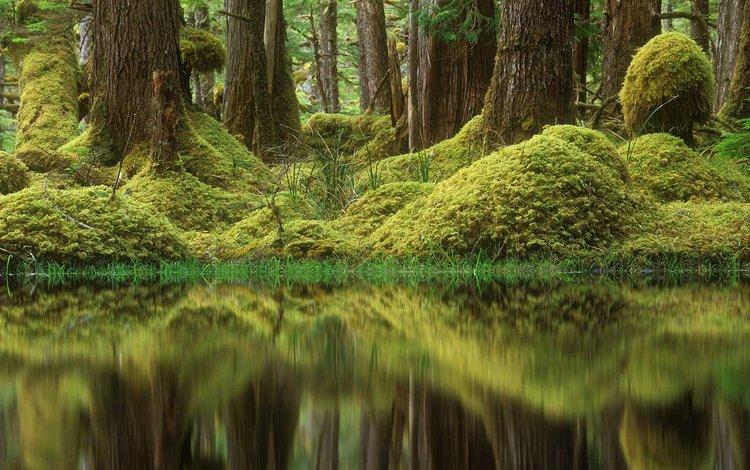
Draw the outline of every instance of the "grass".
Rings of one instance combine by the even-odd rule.
[[[311,284],[339,285],[351,282],[365,282],[373,284],[412,283],[471,283],[576,280],[604,277],[630,279],[657,278],[679,282],[692,279],[737,281],[750,278],[750,267],[735,260],[720,262],[675,259],[663,260],[648,267],[623,263],[596,263],[580,260],[545,260],[529,261],[507,260],[498,261],[481,256],[466,258],[452,258],[428,259],[408,258],[402,259],[388,258],[355,262],[344,259],[334,259],[321,261],[271,258],[262,260],[208,263],[194,261],[162,262],[158,264],[130,263],[114,263],[98,266],[80,266],[41,262],[25,262],[15,265],[9,262],[4,266],[3,283],[7,288],[9,283],[28,283],[54,286],[77,283],[100,283],[114,285],[147,283],[182,284],[201,282],[246,283],[274,286],[284,284],[298,285]]]

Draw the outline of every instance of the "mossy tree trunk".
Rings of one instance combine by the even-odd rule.
[[[215,72],[200,73],[193,71],[193,85],[195,96],[195,104],[197,105],[213,117],[218,118],[219,111],[214,103],[213,96],[213,92],[215,85]],[[195,9],[191,16],[193,26],[200,29],[210,30],[211,26],[211,17],[207,6],[203,5],[198,5]]]
[[[482,118],[485,133],[491,142],[508,144],[517,143],[541,131],[546,124],[573,123],[573,76],[572,72],[573,8],[572,0],[506,0],[501,7],[501,30],[493,77],[485,102]]]
[[[602,96],[606,98],[617,95],[622,87],[626,73],[632,58],[638,48],[642,46],[661,31],[661,21],[659,17],[661,10],[661,0],[606,0],[605,8],[603,65],[602,86]]]
[[[710,56],[711,54],[710,33],[708,25],[708,19],[710,11],[709,0],[691,0],[692,4],[692,12],[696,19],[691,20],[691,35],[703,50]],[[696,18],[701,17],[702,19]]]
[[[273,30],[275,37],[274,45],[272,52],[274,57],[272,79],[269,84],[269,89],[271,93],[272,109],[274,120],[277,124],[282,145],[287,146],[297,142],[301,131],[300,108],[296,93],[296,87],[292,74],[291,63],[287,53],[286,44],[287,34],[282,0],[278,0],[277,9],[275,9],[276,19]]]
[[[408,97],[408,127],[409,149],[411,151],[423,148],[420,121],[421,113],[419,112],[421,100],[421,96],[419,84],[419,28],[417,14],[420,8],[420,4],[419,0],[409,0],[409,27],[408,50],[408,82],[409,86]]]
[[[723,115],[735,119],[750,118],[750,1],[746,0],[742,12],[742,25],[740,31],[739,42],[736,55],[734,69],[727,100],[722,111]]]
[[[719,5],[715,61],[717,94],[716,101],[716,111],[721,110],[727,99],[736,62],[740,32],[742,25],[742,16],[736,13],[742,11],[747,0],[722,0]]]
[[[389,114],[391,104],[390,89],[387,85],[388,61],[387,41],[383,0],[358,0],[356,24],[358,34],[359,60],[360,107],[363,112],[369,109],[382,114]]]
[[[582,32],[576,39],[573,58],[574,68],[578,83],[578,101],[582,102],[586,102],[587,98],[587,93],[586,89],[588,64],[589,38],[587,34],[582,31],[588,30],[591,11],[591,0],[574,0],[574,11],[576,22],[576,28]]]
[[[496,33],[489,20],[495,16],[495,4],[493,0],[475,0],[465,5],[452,24],[419,29],[419,83],[422,101],[421,110],[421,131],[423,147],[428,147],[438,142],[452,137],[472,118],[482,112],[485,97],[492,78],[494,60],[497,50],[497,38]],[[444,28],[457,31],[470,15],[476,15],[476,25],[471,32],[477,34],[477,41],[470,41],[463,37],[449,41],[441,33]],[[452,5],[451,0],[432,0],[431,3],[423,4],[421,8],[439,11]]]
[[[338,15],[337,0],[326,0],[322,7],[320,26],[320,47],[321,63],[319,73],[324,95],[323,100],[326,105],[325,112],[336,113],[341,111],[338,77],[338,64],[337,19]]]
[[[111,139],[111,154],[103,156],[104,163],[112,164],[122,157],[127,148],[137,143],[151,140],[153,125],[158,119],[159,105],[153,98],[153,74],[158,71],[172,82],[163,86],[172,89],[188,89],[180,74],[179,33],[181,17],[181,8],[178,0],[122,0],[115,2],[107,0],[93,0],[93,46],[91,68],[92,94],[94,101],[91,117],[91,127]],[[173,111],[179,114],[174,119],[179,119],[180,107]]]

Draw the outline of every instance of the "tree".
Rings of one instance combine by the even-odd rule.
[[[387,41],[383,0],[358,0],[356,24],[358,36],[359,56],[360,102],[360,107],[363,112],[371,109],[379,113],[389,114],[391,102],[390,91],[387,81],[388,77],[388,58]]]
[[[739,119],[750,117],[750,1],[746,0],[744,6],[742,13],[742,25],[740,31],[733,75],[730,85],[727,99],[722,111],[723,116]]]
[[[158,142],[169,134],[163,126],[170,126],[179,119],[181,93],[176,93],[175,103],[164,103],[163,99],[172,92],[162,95],[160,99],[153,99],[155,84],[163,91],[186,89],[186,85],[180,76],[179,33],[181,18],[181,9],[178,0],[122,0],[115,2],[107,0],[93,0],[93,46],[91,66],[91,84],[94,101],[90,124],[96,133],[109,136],[111,154],[103,157],[106,163],[114,163],[123,156],[129,146],[152,139]],[[165,166],[174,155],[158,154],[156,159]],[[166,123],[160,113],[167,110],[174,113]],[[161,150],[166,147],[157,145]]]
[[[703,50],[705,52],[711,56],[710,32],[708,26],[708,19],[710,11],[709,0],[691,0],[692,4],[692,13],[694,17],[691,21],[691,33],[693,38]]]
[[[283,4],[282,0],[269,0],[267,4],[267,9],[264,38],[268,68],[268,88],[272,104],[272,111],[282,145],[287,146],[298,141],[298,137],[301,130],[299,103],[296,94],[296,87],[292,75],[291,66],[286,47],[287,34],[284,16]]]
[[[578,101],[585,102],[587,98],[586,88],[587,81],[589,38],[587,29],[591,14],[591,0],[574,0],[574,11],[576,22],[577,37],[576,37],[573,60],[574,69],[578,82]]]
[[[462,5],[460,11],[454,13],[454,18],[447,22],[432,22],[419,29],[419,67],[418,76],[421,100],[420,105],[422,146],[428,146],[452,137],[472,118],[482,112],[485,97],[492,77],[494,60],[497,51],[496,34],[493,24],[495,5],[493,0],[472,0]],[[438,12],[447,8],[453,8],[454,2],[450,0],[434,0],[422,7],[425,11],[422,16],[442,17]],[[470,28],[464,27],[473,17],[475,24]]]
[[[192,78],[195,103],[197,105],[214,117],[218,118],[219,111],[214,103],[213,95],[213,91],[215,87],[215,74],[213,71],[203,72],[193,71]],[[192,25],[196,28],[207,30],[211,30],[211,17],[208,6],[204,4],[196,6],[194,10],[191,14]]]
[[[524,140],[541,131],[544,126],[550,124],[569,123],[573,121],[572,41],[573,37],[573,0],[506,0],[501,7],[501,30],[493,77],[485,102],[482,118],[485,131],[490,141],[506,144],[512,144]]]
[[[323,95],[322,98],[325,112],[337,113],[341,110],[338,79],[338,53],[337,34],[338,8],[336,0],[325,0],[322,7],[320,27],[320,64],[318,75],[321,82]]]
[[[661,8],[661,0],[605,0],[604,49],[602,87],[602,95],[607,98],[618,94],[623,84],[624,78],[631,60],[637,49],[661,32],[661,21],[659,16]]]
[[[715,59],[717,96],[716,101],[716,110],[721,110],[729,95],[730,86],[735,67],[738,51],[740,32],[742,25],[742,16],[736,13],[742,11],[747,0],[721,0],[719,8]]]

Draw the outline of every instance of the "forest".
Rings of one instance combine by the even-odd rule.
[[[181,0],[0,0],[0,260],[4,265],[32,261],[85,265],[115,262],[214,261],[279,258],[308,259],[416,259],[481,257],[493,260],[583,260],[601,265],[663,266],[673,263],[747,266],[750,261],[750,0]]]

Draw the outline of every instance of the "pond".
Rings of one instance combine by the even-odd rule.
[[[590,279],[570,281],[444,285],[372,284],[263,286],[250,284],[204,283],[178,285],[19,287],[0,293],[0,468],[182,468],[201,469],[366,468],[500,468],[507,469],[588,468],[748,468],[750,454],[750,285],[742,282],[693,283],[633,282]]]

